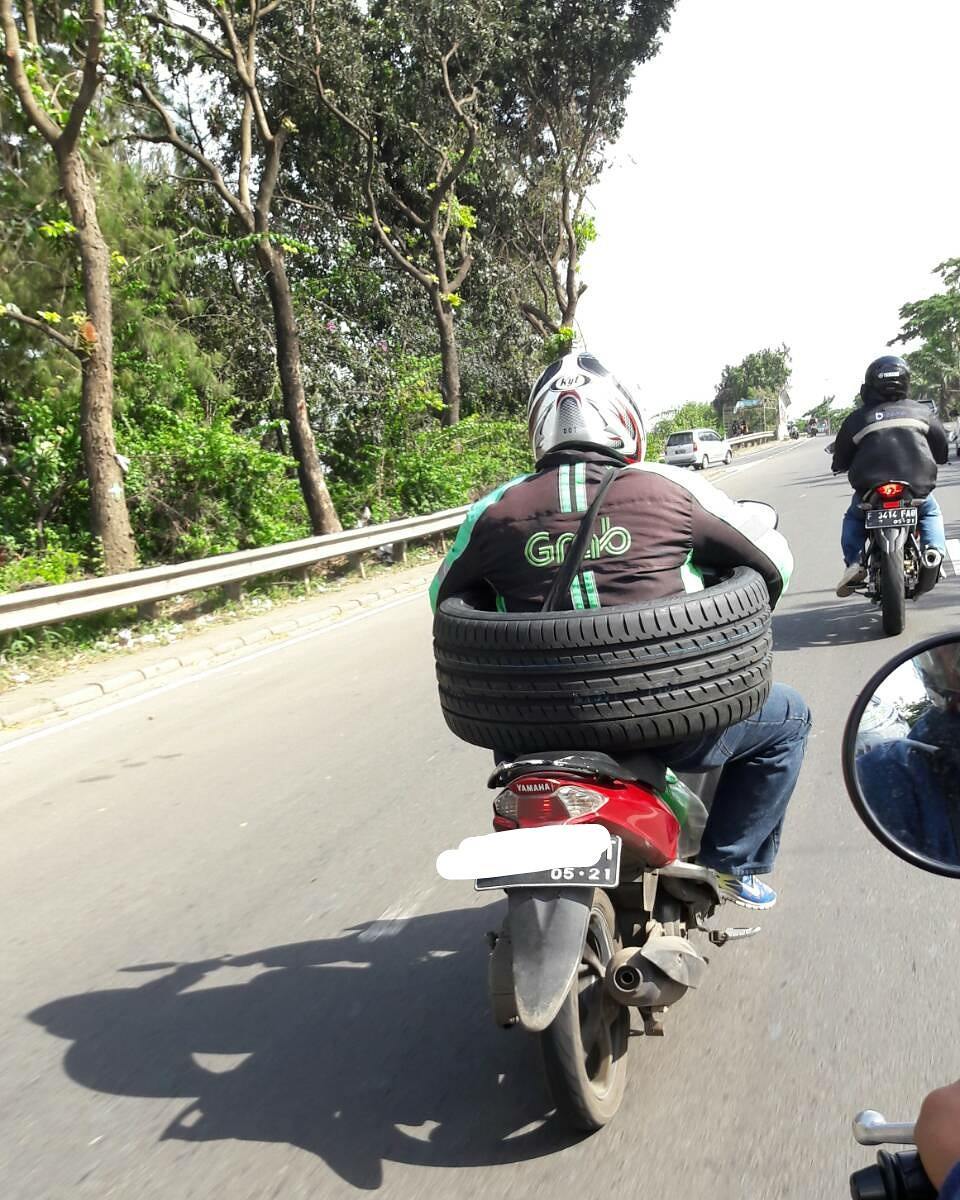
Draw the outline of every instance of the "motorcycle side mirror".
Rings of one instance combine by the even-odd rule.
[[[858,815],[871,833],[890,851],[915,867],[941,875],[960,879],[960,634],[936,636],[906,650],[877,672],[859,695],[848,718],[843,739],[843,769],[846,786]]]
[[[779,517],[776,509],[771,505],[763,501],[747,500],[738,501],[740,507],[752,520],[757,521],[763,530],[777,529],[779,521]]]

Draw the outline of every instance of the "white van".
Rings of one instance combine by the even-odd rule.
[[[665,451],[665,461],[668,465],[681,466],[693,466],[697,469],[705,469],[711,465],[730,464],[733,454],[730,444],[715,431],[707,428],[699,428],[670,434],[667,440]]]

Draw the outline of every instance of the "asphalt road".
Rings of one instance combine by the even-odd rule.
[[[816,722],[774,880],[782,896],[759,938],[714,951],[706,985],[667,1014],[665,1039],[633,1039],[627,1101],[611,1127],[588,1139],[569,1138],[550,1115],[533,1042],[493,1028],[486,1008],[484,931],[497,925],[499,904],[433,875],[436,852],[488,827],[487,755],[449,736],[435,704],[426,600],[414,598],[315,636],[294,640],[191,681],[0,750],[0,1173],[4,1198],[338,1198],[378,1189],[392,1198],[680,1196],[689,1199],[846,1196],[846,1173],[869,1160],[848,1134],[852,1113],[868,1106],[908,1119],[928,1087],[960,1074],[960,946],[956,918],[960,885],[914,873],[873,845],[845,799],[838,760],[842,723],[860,685],[899,645],[957,624],[960,583],[955,574],[909,612],[906,636],[885,640],[866,602],[832,595],[841,566],[836,540],[847,487],[829,476],[821,438],[710,473],[733,495],[775,502],[798,561],[792,588],[776,618],[776,676],[807,694]],[[960,469],[951,461],[939,491],[951,536],[960,536]]]

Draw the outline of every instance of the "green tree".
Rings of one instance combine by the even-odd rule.
[[[628,0],[612,5],[589,0],[523,0],[510,8],[511,23],[494,81],[497,97],[500,170],[506,181],[498,181],[493,198],[506,210],[500,224],[506,249],[522,268],[518,278],[520,311],[544,340],[575,324],[577,305],[586,287],[580,275],[580,258],[596,236],[595,219],[586,211],[587,193],[602,173],[605,151],[622,129],[631,80],[637,67],[657,54],[660,36],[668,27],[675,0]]]
[[[402,6],[387,0],[360,6],[346,0],[310,0],[310,27],[313,44],[311,71],[319,103],[347,138],[348,169],[358,206],[357,225],[369,229],[385,258],[426,294],[437,331],[441,363],[442,423],[453,426],[460,418],[462,384],[455,315],[463,302],[461,291],[474,264],[473,240],[478,231],[476,212],[463,195],[486,152],[488,115],[483,89],[502,26],[498,0],[470,0],[456,5],[444,0],[415,0]]]
[[[23,7],[24,42],[11,0],[0,0],[0,16],[8,81],[27,122],[46,143],[56,163],[58,180],[69,216],[47,226],[51,237],[68,236],[77,247],[85,308],[73,313],[74,325],[62,331],[63,313],[47,304],[35,314],[25,313],[13,299],[6,301],[5,316],[40,333],[79,363],[82,380],[80,434],[89,498],[91,527],[102,548],[103,564],[108,573],[122,572],[136,566],[136,548],[125,497],[123,472],[118,462],[113,421],[113,323],[111,289],[111,252],[99,223],[96,181],[88,169],[85,140],[105,69],[109,71],[111,54],[122,60],[128,49],[108,27],[104,0],[91,0],[82,19],[76,10],[55,5],[44,8],[41,21],[30,0]]]
[[[164,101],[161,88],[144,73],[138,78],[138,89],[154,119],[153,126],[139,133],[143,140],[170,144],[188,165],[192,180],[207,182],[226,209],[241,236],[231,241],[230,248],[246,247],[254,255],[267,290],[273,316],[277,367],[291,447],[314,533],[336,532],[341,527],[327,489],[309,418],[301,367],[301,344],[285,256],[303,248],[271,227],[271,215],[280,184],[284,146],[298,132],[281,89],[261,86],[260,37],[267,36],[271,15],[276,13],[281,0],[254,1],[243,11],[230,2],[184,0],[186,8],[162,3],[146,17],[164,36],[153,39],[153,57],[165,60],[169,74],[166,89],[183,98],[177,104]],[[197,83],[189,77],[200,67],[204,72],[209,110],[203,114],[190,98]]]
[[[781,392],[788,382],[791,374],[790,351],[786,344],[773,348],[768,348],[748,354],[737,366],[725,365],[713,402],[716,417],[726,425],[730,422],[735,405],[742,400],[757,399],[766,404],[776,406]]]
[[[128,504],[140,559],[168,561],[308,535],[291,459],[261,450],[257,438],[234,428],[238,406],[229,388],[232,365],[213,338],[209,353],[199,347],[190,329],[203,327],[207,296],[190,294],[197,240],[189,228],[177,229],[178,194],[159,173],[163,164],[125,159],[123,144],[88,148],[89,170],[100,186],[98,217],[112,256],[114,418],[118,466],[124,471]],[[38,354],[29,328],[11,323],[0,338],[0,587],[65,580],[95,558],[87,512],[88,496],[77,418],[81,396],[81,372],[75,359],[51,343],[50,353]],[[0,303],[14,291],[32,311],[54,294],[60,313],[84,312],[84,299],[71,236],[52,236],[64,219],[55,169],[32,143],[19,143],[16,155],[1,138],[0,222],[13,233],[0,247]],[[201,253],[198,272],[211,292],[229,291],[223,268]]]
[[[944,290],[925,299],[904,304],[900,309],[901,331],[889,344],[920,342],[917,347],[905,355],[911,370],[913,395],[918,396],[928,395],[937,401],[941,417],[954,416],[960,409],[960,259],[949,259],[934,268],[944,283]]]

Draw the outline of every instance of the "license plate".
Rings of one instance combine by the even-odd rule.
[[[917,524],[918,518],[917,508],[912,507],[903,507],[894,509],[871,509],[866,512],[866,529],[897,527],[911,527]]]
[[[558,866],[540,871],[477,879],[474,886],[477,891],[511,888],[574,887],[615,887],[619,883],[621,848],[621,839],[611,835],[609,849],[592,865],[585,867],[568,867]]]

